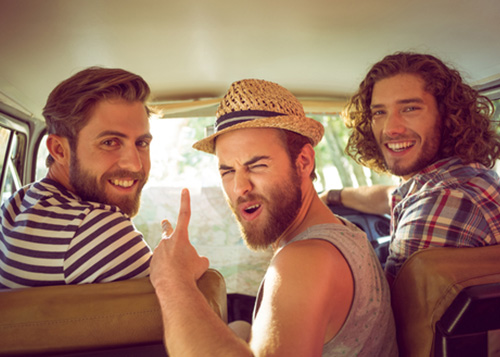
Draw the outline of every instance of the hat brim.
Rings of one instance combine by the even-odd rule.
[[[215,139],[221,135],[236,130],[250,128],[271,128],[288,130],[302,135],[309,138],[311,140],[313,147],[317,145],[323,136],[324,132],[324,128],[322,124],[312,118],[287,115],[282,116],[259,118],[239,123],[219,131],[193,144],[194,149],[206,152],[211,154],[215,154]]]

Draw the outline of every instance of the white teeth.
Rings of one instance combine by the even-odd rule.
[[[257,204],[250,206],[245,209],[246,212],[249,212],[257,210],[261,205],[260,204]]]
[[[132,186],[134,182],[134,180],[111,180],[111,183],[114,185],[123,187],[127,188]]]
[[[402,151],[408,148],[413,146],[415,144],[412,142],[401,142],[397,143],[387,143],[387,147],[392,150],[395,151]]]

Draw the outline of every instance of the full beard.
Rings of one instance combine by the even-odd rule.
[[[298,175],[293,171],[294,175],[273,190],[267,199],[261,195],[255,194],[250,194],[244,198],[239,197],[234,207],[228,200],[228,202],[237,220],[240,230],[243,239],[248,248],[255,251],[265,250],[280,237],[283,233],[292,223],[297,216],[302,205],[302,191],[298,179]],[[253,200],[259,200],[267,210],[268,217],[265,223],[256,223],[245,221],[238,213],[236,208],[240,203]]]
[[[385,164],[387,171],[396,176],[403,177],[409,175],[415,174],[421,171],[433,163],[438,160],[436,152],[432,152],[429,150],[424,150],[420,156],[411,164],[407,166],[407,162],[403,159],[395,162],[389,166],[385,160]]]
[[[415,161],[409,163],[406,158],[402,158],[393,162],[390,166],[384,156],[384,164],[388,172],[396,176],[402,177],[415,174],[419,172],[440,159],[440,152],[441,138],[440,136],[441,128],[439,124],[433,130],[434,134],[422,144],[422,150]]]
[[[70,166],[69,178],[71,186],[74,188],[75,192],[82,200],[110,205],[114,205],[118,207],[129,216],[132,217],[136,215],[139,209],[140,203],[141,191],[148,178],[142,173],[133,173],[122,170],[117,171],[103,175],[100,182],[96,177],[81,167],[80,163],[77,157],[73,154]],[[111,178],[115,179],[120,178],[132,178],[138,182],[138,187],[135,194],[131,196],[124,195],[119,197],[114,197],[108,196],[105,190],[105,186]]]

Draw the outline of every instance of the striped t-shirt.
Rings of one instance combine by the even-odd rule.
[[[24,187],[14,194],[1,208],[0,257],[0,289],[72,284],[107,282],[148,276],[151,252],[141,233],[136,230],[130,218],[116,206],[84,201],[53,180],[45,178],[40,181]]]

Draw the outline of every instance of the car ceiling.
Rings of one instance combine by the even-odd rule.
[[[276,82],[288,88],[298,97],[345,100],[355,89],[370,66],[387,54],[397,51],[417,51],[436,55],[455,66],[472,85],[500,78],[500,48],[498,36],[500,32],[500,1],[496,0],[376,0],[255,0],[251,1],[223,0],[0,0],[0,99],[39,117],[49,92],[61,81],[80,70],[93,65],[124,68],[140,75],[151,85],[154,101],[159,102],[221,97],[232,82],[244,78],[259,78]]]

